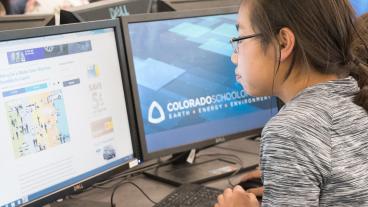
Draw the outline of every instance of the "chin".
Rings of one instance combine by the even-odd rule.
[[[238,82],[242,85],[243,89],[248,95],[256,97],[266,96],[270,96],[268,94],[264,93],[265,92],[261,90],[260,91],[258,87],[249,87],[249,85],[244,83],[245,82]]]
[[[253,89],[248,89],[250,88],[243,87],[245,92],[249,95],[255,97],[268,96],[270,95],[261,92],[261,91]]]
[[[257,97],[258,96],[262,96],[257,94],[259,93],[256,93],[253,91],[246,91],[246,93],[250,96]]]

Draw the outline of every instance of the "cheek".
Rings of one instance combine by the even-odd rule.
[[[258,72],[256,71],[259,71],[259,67],[261,67],[259,64],[257,57],[253,57],[252,54],[245,54],[240,58],[238,60],[238,67],[239,73],[242,77],[243,79],[247,80],[247,82],[257,79]]]
[[[238,58],[238,72],[241,77],[241,82],[247,92],[251,95],[260,96],[268,94],[271,89],[272,85],[273,70],[272,65],[273,65],[269,58],[268,58],[262,54],[257,55],[248,53],[249,54],[241,54],[244,56]]]

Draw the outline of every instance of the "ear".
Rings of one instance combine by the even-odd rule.
[[[282,62],[290,58],[291,58],[295,45],[295,36],[293,31],[286,27],[285,27],[281,29],[278,35],[278,40],[279,40],[281,56],[280,57],[280,61]]]

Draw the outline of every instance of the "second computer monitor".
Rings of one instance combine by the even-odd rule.
[[[126,45],[137,116],[144,160],[196,148],[207,146],[233,138],[245,136],[257,136],[265,124],[277,111],[276,100],[270,97],[252,97],[245,93],[242,87],[235,79],[235,65],[231,62],[230,58],[233,51],[229,41],[233,37],[238,36],[235,25],[237,18],[237,9],[228,8],[223,9],[160,14],[153,14],[138,16],[130,16],[123,18],[123,27]]]
[[[80,190],[115,173],[129,168],[136,161],[133,150],[134,130],[129,101],[130,97],[125,71],[126,67],[119,20],[106,21],[45,28],[0,32],[0,167],[0,206],[39,206]]]
[[[0,31],[4,30],[25,29],[25,28],[38,27],[48,26],[55,25],[55,19],[53,14],[42,14],[38,15],[9,15],[0,17]]]
[[[132,14],[137,14],[146,13],[150,12],[151,8],[152,0],[105,0],[96,2],[86,5],[63,10],[61,10],[60,15],[60,23],[65,24],[78,22],[91,21],[106,19],[113,19],[122,16],[126,16]]]

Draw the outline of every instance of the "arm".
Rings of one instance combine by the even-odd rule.
[[[262,206],[290,206],[294,207],[305,206],[319,206],[319,200],[321,189],[326,181],[330,174],[330,146],[328,141],[325,140],[329,138],[328,130],[315,130],[315,126],[309,126],[304,121],[303,125],[296,126],[292,123],[286,126],[271,125],[265,129],[262,139],[261,160],[261,167],[264,184],[264,192]],[[313,124],[315,122],[308,122]]]

